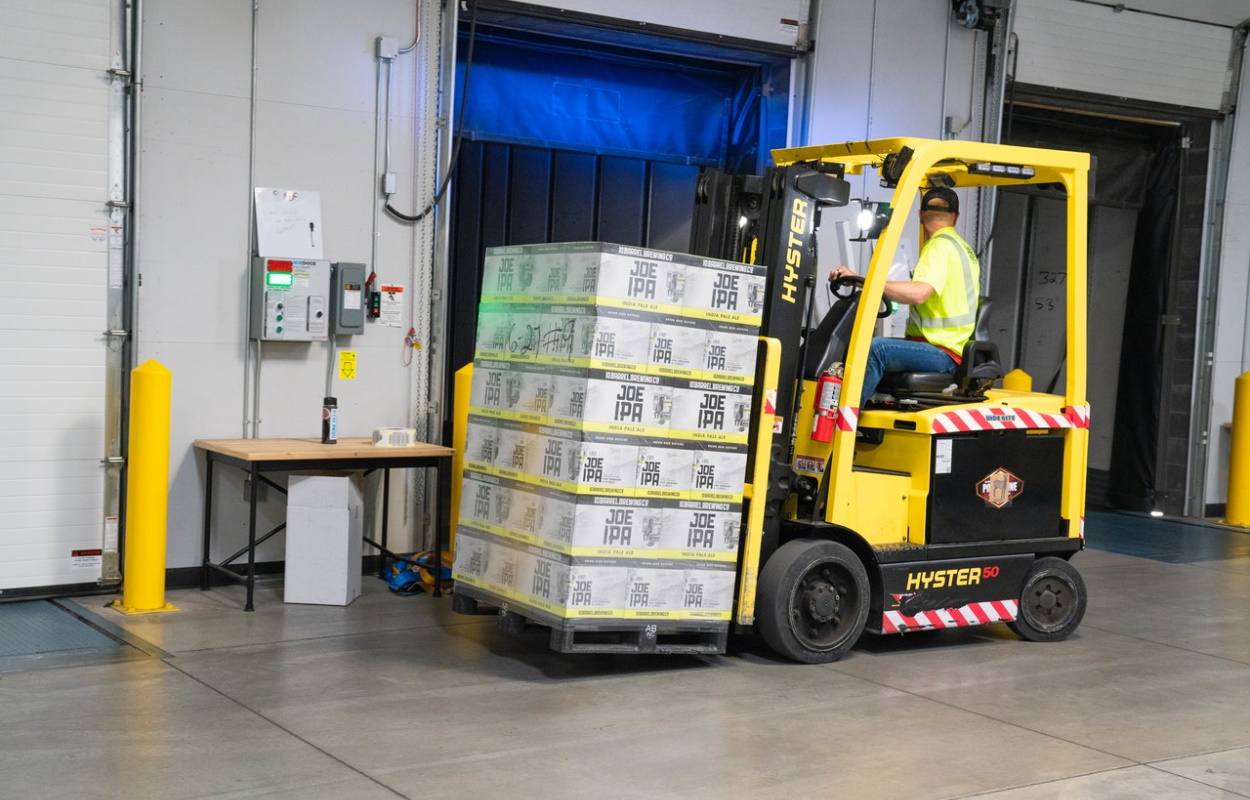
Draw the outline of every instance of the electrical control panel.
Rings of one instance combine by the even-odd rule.
[[[331,288],[331,332],[336,335],[353,335],[363,333],[365,317],[364,288],[366,269],[364,264],[343,262],[332,263]]]
[[[268,257],[253,258],[252,281],[251,338],[267,341],[322,341],[327,339],[330,331],[331,267],[328,260],[287,259]]]

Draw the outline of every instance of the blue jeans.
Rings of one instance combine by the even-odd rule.
[[[953,374],[957,365],[948,353],[931,344],[903,339],[877,337],[872,339],[868,357],[860,403],[860,408],[864,407],[874,392],[884,372],[949,372]]]

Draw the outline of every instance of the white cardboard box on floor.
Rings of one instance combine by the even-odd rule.
[[[363,495],[355,478],[343,476],[291,476],[288,486],[284,600],[288,603],[347,605],[361,594],[363,514]]]

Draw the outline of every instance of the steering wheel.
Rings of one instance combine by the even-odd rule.
[[[829,280],[830,290],[834,296],[848,301],[861,293],[865,281],[864,277],[852,274],[834,278]],[[889,301],[882,297],[882,309],[876,315],[877,319],[882,319],[890,316],[894,310]]]

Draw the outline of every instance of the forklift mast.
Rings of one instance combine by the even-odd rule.
[[[809,331],[820,320],[812,320],[814,288],[819,281],[816,271],[816,234],[823,206],[846,206],[851,190],[840,165],[815,162],[768,168],[763,176],[733,175],[711,170],[701,175],[697,190],[691,244],[692,254],[769,266],[760,336],[782,342],[775,405],[766,404],[759,384],[752,404],[757,414],[768,405],[776,408],[769,462],[762,553],[763,559],[776,549],[784,505],[796,491],[813,494],[816,482],[797,476],[792,470],[803,381],[801,377]],[[751,475],[757,454],[753,449],[747,470]]]

